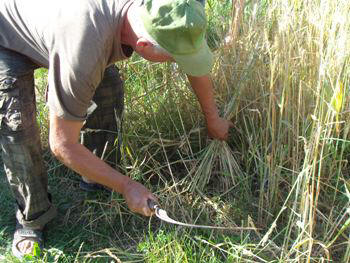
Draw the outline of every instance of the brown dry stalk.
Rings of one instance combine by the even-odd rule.
[[[231,28],[229,34],[225,39],[225,42],[226,46],[231,46],[235,43],[239,33],[241,21],[242,19],[244,7],[244,0],[238,0],[236,1],[232,0],[232,23]]]

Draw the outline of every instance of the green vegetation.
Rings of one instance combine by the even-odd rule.
[[[40,262],[350,262],[350,204],[350,182],[348,161],[350,152],[349,78],[350,74],[350,2],[346,0],[287,0],[245,1],[244,9],[234,8],[228,0],[209,0],[207,7],[209,18],[208,40],[216,58],[213,74],[218,104],[222,113],[235,123],[227,144],[208,140],[199,106],[186,81],[186,77],[172,64],[148,64],[135,55],[132,62],[118,63],[125,80],[126,88],[123,159],[121,169],[124,173],[145,184],[158,196],[161,204],[172,217],[186,222],[234,227],[235,226],[258,227],[257,231],[225,231],[190,229],[165,224],[154,218],[148,219],[130,213],[120,195],[102,192],[89,194],[80,191],[78,185],[79,177],[61,165],[46,152],[50,189],[60,214],[48,227],[46,248]],[[14,224],[10,195],[5,179],[1,176],[0,261],[11,262],[10,248]],[[43,129],[43,141],[47,141],[47,112],[42,103],[42,93],[45,86],[45,72],[40,70],[37,74],[39,109],[39,122]]]

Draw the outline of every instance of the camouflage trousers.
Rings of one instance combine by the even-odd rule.
[[[48,191],[47,171],[43,160],[40,133],[36,120],[36,103],[33,71],[39,67],[26,57],[18,53],[0,47],[0,139],[2,159],[9,184],[17,204],[16,218],[21,225],[35,229],[42,228],[55,217],[56,211]],[[116,67],[112,66],[106,69],[103,79],[96,91],[93,99],[95,107],[89,110],[89,114],[82,131],[81,139],[85,146],[98,156],[103,158],[114,166],[120,157],[119,148],[121,141],[121,130],[123,106],[123,84]]]

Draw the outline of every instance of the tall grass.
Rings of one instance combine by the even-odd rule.
[[[347,160],[349,152],[349,101],[350,3],[346,1],[246,1],[240,27],[232,26],[230,16],[229,1],[208,1],[208,12],[210,19],[209,40],[216,53],[216,62],[213,73],[218,103],[224,116],[226,106],[226,114],[235,124],[228,144],[207,143],[205,133],[192,105],[199,106],[187,95],[188,91],[182,82],[183,76],[170,65],[163,76],[163,83],[168,83],[163,96],[157,98],[158,103],[150,102],[151,110],[166,105],[173,105],[174,114],[166,110],[167,116],[151,115],[146,119],[155,121],[153,138],[143,151],[152,158],[146,158],[146,174],[155,173],[167,187],[160,194],[165,206],[175,213],[185,201],[182,196],[194,200],[200,196],[198,203],[209,201],[216,214],[222,212],[216,200],[232,207],[236,206],[243,215],[238,223],[249,224],[248,218],[253,217],[254,223],[265,229],[257,235],[261,238],[250,250],[253,255],[264,255],[268,258],[283,262],[323,262],[330,261],[349,262],[349,196],[347,188],[348,174]],[[226,212],[224,220],[216,223],[233,224],[238,217]],[[197,220],[188,210],[180,209],[182,217]],[[235,34],[226,45],[223,40],[230,32]],[[169,99],[166,93],[172,93],[177,86],[176,96]],[[203,215],[211,215],[210,210],[202,209]],[[171,126],[176,132],[168,133],[170,122]],[[161,157],[154,155],[153,146]],[[166,122],[166,127],[162,127],[160,120]],[[147,81],[148,88],[153,85]]]
[[[348,223],[349,201],[345,187],[348,174],[347,167],[349,119],[348,109],[349,97],[349,85],[350,19],[349,15],[350,5],[348,1],[263,1],[249,2],[245,10],[245,22],[234,46],[223,55],[231,59],[234,70],[231,87],[239,86],[240,92],[236,126],[244,136],[243,140],[247,143],[240,150],[243,159],[242,166],[249,170],[251,176],[256,176],[259,182],[258,189],[258,209],[257,222],[268,225],[273,222],[270,229],[258,245],[264,245],[277,234],[283,238],[279,259],[283,261],[309,262],[313,260],[325,261],[330,260],[349,262],[349,255],[341,253],[348,249],[349,241]],[[240,80],[241,71],[249,71],[249,79]]]

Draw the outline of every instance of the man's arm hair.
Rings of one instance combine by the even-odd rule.
[[[218,109],[215,102],[213,86],[212,81],[209,75],[199,77],[195,77],[187,75],[188,78],[193,90],[197,97],[201,107],[203,113],[205,117],[209,135],[210,137],[221,140],[227,140],[228,136],[229,128],[233,126],[232,122],[219,117]]]
[[[208,122],[209,122],[213,119],[219,118],[218,111],[215,100],[212,81],[209,75],[207,75],[199,77],[195,77],[188,75],[187,76],[189,81],[194,92],[197,97],[201,107],[203,113],[207,121]]]
[[[91,152],[83,145],[79,143],[80,131],[84,122],[78,121],[65,120],[56,116],[54,113],[50,112],[50,124],[49,141],[51,150],[56,157],[67,166],[76,172],[96,182],[104,185],[122,194],[125,187],[131,180],[129,177],[123,175],[116,170],[115,170],[100,159]]]

